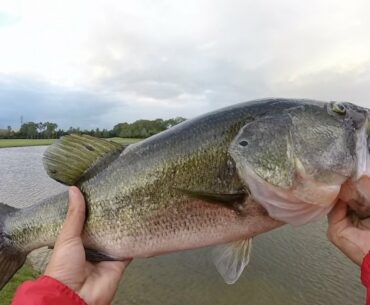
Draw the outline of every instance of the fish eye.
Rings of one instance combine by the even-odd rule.
[[[345,114],[346,112],[346,110],[343,104],[334,102],[332,104],[332,111],[339,114]]]
[[[248,145],[248,141],[244,140],[243,140],[239,142],[239,146],[240,145],[244,147]]]

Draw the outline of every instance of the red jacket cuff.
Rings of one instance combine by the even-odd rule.
[[[12,305],[51,305],[49,304],[58,305],[87,305],[79,295],[67,286],[55,279],[45,275],[34,281],[27,281],[20,286],[17,290],[16,294],[13,300]]]
[[[364,258],[362,263],[361,270],[361,280],[364,286],[368,288],[369,286],[370,288],[370,251]]]

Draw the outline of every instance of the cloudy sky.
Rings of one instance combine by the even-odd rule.
[[[10,125],[18,129],[21,115],[27,121],[55,121],[64,129],[72,125],[84,128],[110,128],[118,122],[180,116],[189,118],[220,107],[247,100],[266,97],[302,97],[326,100],[344,100],[370,107],[370,2],[366,0],[347,1],[341,0],[189,0],[78,1],[0,0],[0,129]]]

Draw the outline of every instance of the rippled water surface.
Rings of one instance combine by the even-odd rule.
[[[256,238],[255,237],[250,265],[236,284],[230,286],[223,283],[210,261],[210,248],[173,254],[155,258],[135,260],[129,267],[113,304],[138,305],[183,305],[327,305],[360,305],[365,303],[364,292],[359,280],[359,269],[334,248],[326,239],[326,225],[324,221],[297,228],[285,227]],[[41,157],[45,147],[0,148],[0,201],[18,207],[31,205],[48,196],[65,190],[65,187],[47,177],[43,169]]]

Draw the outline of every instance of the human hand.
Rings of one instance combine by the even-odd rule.
[[[111,303],[118,287],[119,282],[125,269],[130,261],[123,261],[91,263],[86,260],[84,247],[82,242],[81,235],[85,219],[85,202],[82,194],[77,187],[69,187],[69,207],[65,222],[56,242],[52,256],[46,269],[45,274],[59,281],[72,289],[89,305],[106,305]]]
[[[370,250],[370,219],[360,220],[355,225],[347,214],[348,208],[346,203],[339,201],[328,216],[328,222],[329,224],[327,234],[329,240],[334,244],[349,258],[355,263],[360,266],[364,258]]]

